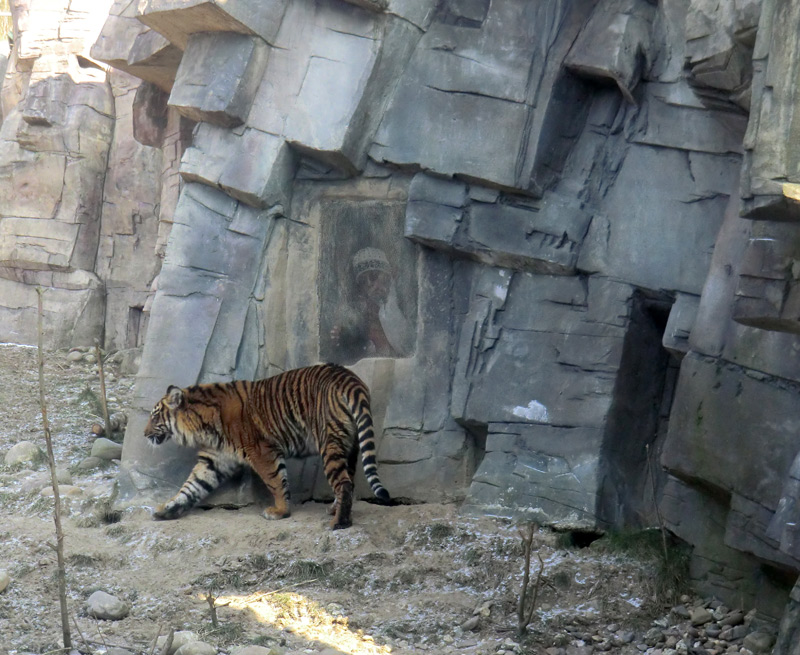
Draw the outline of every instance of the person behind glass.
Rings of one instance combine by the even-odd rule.
[[[380,249],[368,246],[356,252],[352,259],[351,265],[354,278],[355,296],[347,312],[348,317],[343,325],[335,326],[331,331],[331,339],[342,355],[354,361],[364,357],[404,357],[411,353],[413,336],[408,322],[399,304],[395,281],[391,267],[385,253]]]

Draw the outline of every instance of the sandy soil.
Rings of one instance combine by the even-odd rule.
[[[99,419],[97,366],[85,361],[69,362],[66,352],[48,353],[45,372],[47,403],[57,463],[70,471],[74,489],[63,500],[68,603],[73,646],[83,652],[151,652],[154,638],[171,630],[190,630],[223,653],[244,645],[266,646],[278,653],[455,653],[542,652],[552,647],[599,649],[614,653],[636,652],[633,645],[620,645],[626,632],[642,633],[665,608],[654,601],[654,564],[604,549],[570,547],[562,535],[537,530],[531,577],[536,581],[540,556],[544,567],[531,624],[523,638],[517,635],[516,606],[522,580],[523,560],[519,527],[498,519],[461,517],[455,503],[384,507],[359,501],[354,508],[354,527],[343,531],[328,531],[326,505],[311,502],[294,508],[292,518],[269,523],[260,516],[260,508],[196,510],[178,521],[152,522],[148,506],[115,511],[111,503],[117,463],[85,472],[78,467],[91,451],[91,425]],[[11,576],[7,589],[0,594],[0,651],[42,653],[60,648],[62,634],[57,593],[52,500],[33,483],[47,471],[46,464],[4,466],[3,456],[18,441],[32,440],[44,447],[35,349],[0,344],[0,570]],[[130,605],[130,615],[119,621],[99,621],[86,614],[86,599],[97,589],[113,594]],[[134,382],[108,363],[108,393],[112,412],[126,410]]]

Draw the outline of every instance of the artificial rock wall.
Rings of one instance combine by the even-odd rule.
[[[0,304],[4,340],[29,340],[33,286],[44,284],[53,307],[52,344],[100,338],[116,349],[144,344],[134,409],[126,433],[121,484],[127,496],[164,499],[185,477],[193,458],[169,445],[151,450],[140,436],[148,411],[170,384],[258,377],[328,359],[350,365],[370,383],[378,426],[381,477],[396,497],[463,500],[464,511],[502,515],[574,529],[653,525],[658,511],[672,531],[693,545],[692,574],[699,589],[779,615],[800,567],[795,525],[800,494],[796,400],[800,375],[800,244],[797,227],[800,174],[793,130],[800,10],[787,0],[745,0],[724,4],[702,0],[600,0],[576,3],[514,0],[156,0],[110,3],[103,29],[83,41],[67,83],[22,48],[28,38],[23,19],[41,4],[16,0],[17,37],[4,83],[0,160]],[[92,107],[94,157],[38,146],[28,133],[73,133],[69,119]],[[315,459],[292,463],[295,499],[328,494]],[[77,187],[62,174],[74,159],[84,168],[81,211],[66,212]],[[48,180],[53,188],[26,195],[26,177]]]

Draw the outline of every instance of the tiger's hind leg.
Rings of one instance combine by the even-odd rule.
[[[355,440],[348,455],[347,466],[347,470],[351,481],[355,484],[355,476],[357,465],[359,452],[357,444]],[[332,516],[337,514],[339,506],[339,501],[338,497],[335,497],[333,502],[328,509],[328,514]]]
[[[352,525],[353,484],[358,452],[358,447],[354,440],[342,431],[340,427],[329,426],[328,437],[322,450],[323,465],[326,477],[334,493],[334,502],[329,511],[334,515],[329,526],[334,530],[347,528]]]
[[[214,453],[201,450],[198,454],[198,460],[186,481],[176,495],[165,503],[157,507],[153,514],[153,518],[157,520],[167,520],[176,519],[186,514],[189,510],[215,490],[224,482],[233,477],[242,470],[242,465],[238,461],[220,456]]]
[[[274,499],[274,506],[265,508],[263,513],[264,517],[271,520],[287,518],[291,515],[290,506],[290,495],[285,463],[283,457],[270,450],[262,449],[258,450],[254,449],[246,450],[247,461],[267,486]]]

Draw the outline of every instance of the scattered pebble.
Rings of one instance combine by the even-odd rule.
[[[176,650],[174,655],[217,655],[218,652],[216,648],[210,644],[200,641],[189,641]]]
[[[91,456],[104,460],[120,459],[122,455],[122,445],[103,437],[101,437],[96,439],[92,445]]]
[[[116,597],[103,591],[95,591],[89,598],[87,602],[87,611],[89,615],[99,619],[112,620],[119,620],[125,618],[129,613],[129,608],[127,604]]]
[[[4,461],[6,466],[12,466],[21,464],[36,463],[45,459],[44,451],[38,445],[30,441],[20,441],[10,448],[6,454]]]
[[[167,655],[173,655],[183,645],[190,642],[199,641],[199,636],[192,631],[184,630],[182,631],[175,631],[173,635],[173,640],[170,648],[167,653]],[[157,640],[156,645],[159,652],[164,648],[167,640],[167,635],[160,635]]]

